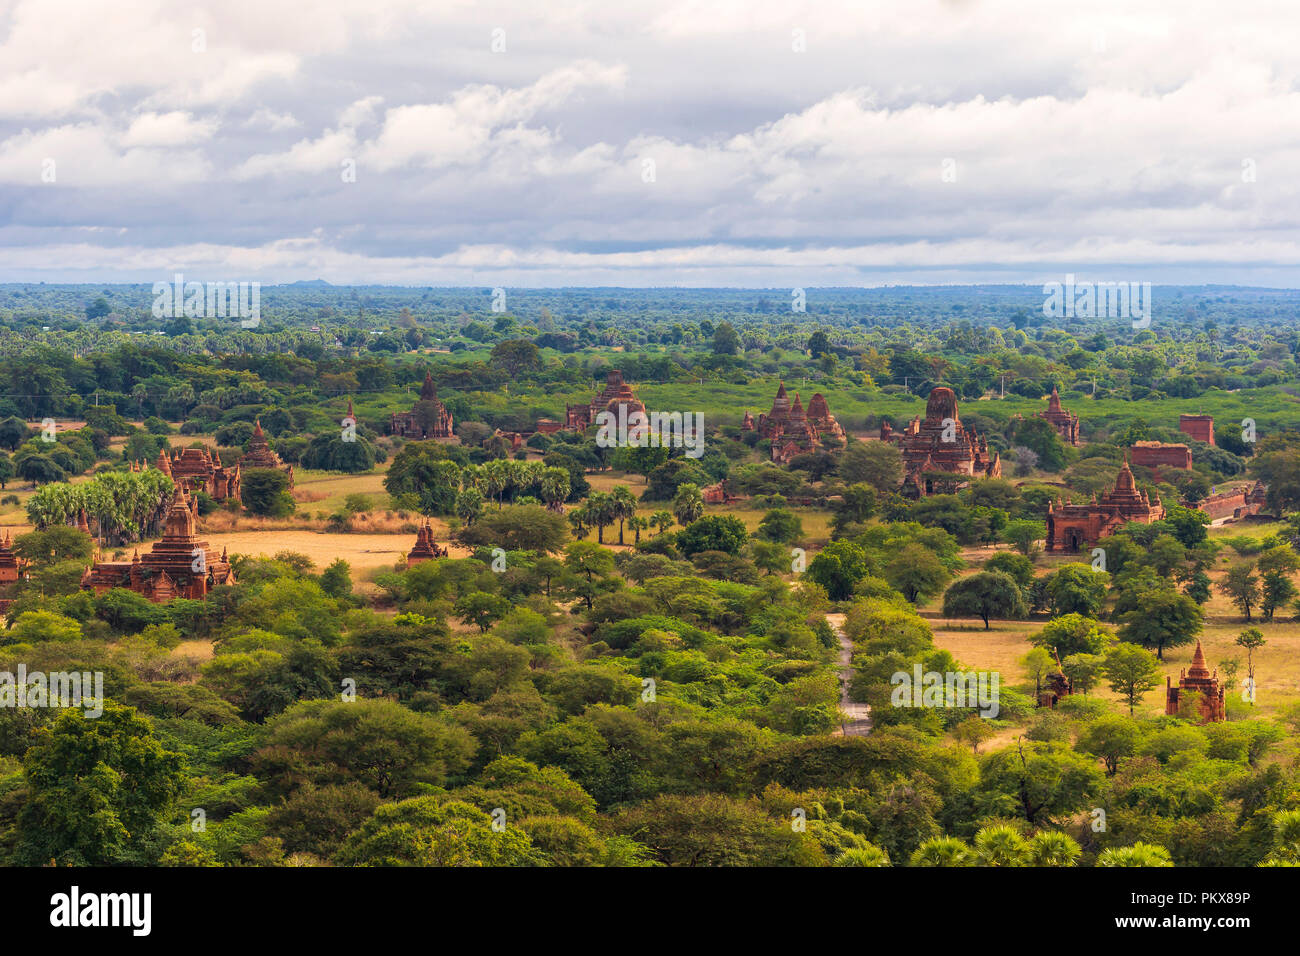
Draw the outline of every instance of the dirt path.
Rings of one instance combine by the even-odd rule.
[[[852,673],[852,643],[843,630],[845,615],[832,613],[825,616],[838,638],[840,644],[839,661],[840,694],[840,709],[846,717],[836,735],[857,736],[865,736],[871,731],[870,708],[867,704],[851,701],[849,697],[849,686]]]

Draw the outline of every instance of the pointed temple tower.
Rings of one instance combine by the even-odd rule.
[[[821,448],[828,439],[842,445],[847,439],[847,433],[830,412],[826,399],[819,393],[813,395],[806,412],[797,392],[792,403],[781,381],[770,411],[759,415],[756,423],[750,412],[745,411],[741,429],[748,431],[756,430],[762,438],[772,440],[771,455],[773,461],[782,464],[787,463],[798,455]]]
[[[137,549],[131,562],[95,562],[82,577],[81,586],[99,595],[117,587],[130,589],[156,603],[164,603],[178,597],[201,601],[216,586],[237,583],[224,549],[220,555],[196,535],[197,501],[182,483],[178,483],[167,514],[162,538],[143,558]]]
[[[1048,410],[1036,413],[1035,417],[1046,419],[1057,431],[1063,441],[1073,446],[1079,446],[1079,415],[1067,411],[1062,408],[1058,389],[1054,385],[1052,391],[1048,398]]]
[[[1103,497],[1088,504],[1079,505],[1058,503],[1054,506],[1049,502],[1046,519],[1047,529],[1046,551],[1078,552],[1086,545],[1110,534],[1127,522],[1150,524],[1163,518],[1165,513],[1160,501],[1151,502],[1146,492],[1138,490],[1126,457],[1117,476],[1115,488]]]
[[[247,469],[268,469],[287,470],[288,486],[291,491],[294,487],[294,474],[292,465],[285,466],[277,454],[271,449],[260,424],[260,418],[255,420],[255,427],[254,432],[249,442],[249,448],[247,452],[240,460],[238,468]]]
[[[409,412],[394,413],[390,415],[390,430],[393,435],[417,440],[450,438],[454,435],[452,415],[438,399],[436,386],[430,373],[426,372],[419,396]]]
[[[1226,719],[1225,690],[1217,676],[1217,668],[1213,673],[1208,669],[1200,640],[1198,640],[1190,668],[1182,669],[1178,686],[1173,688],[1171,678],[1167,677],[1166,715],[1178,715],[1181,694],[1191,692],[1199,694],[1198,706],[1203,722],[1218,722]]]
[[[425,561],[448,556],[448,551],[437,544],[432,529],[426,518],[425,524],[421,526],[417,534],[416,543],[407,556],[407,566],[411,567]]]
[[[988,447],[987,439],[961,424],[956,396],[951,388],[936,385],[929,394],[924,418],[916,417],[900,432],[894,431],[887,421],[881,424],[881,440],[898,443],[903,461],[904,471],[903,492],[909,496],[924,497],[934,491],[931,473],[963,475],[980,478],[1001,476],[1000,454]]]
[[[607,372],[605,388],[594,397],[590,403],[583,405],[566,405],[565,430],[583,431],[597,422],[597,416],[603,411],[609,411],[616,419],[629,417],[635,412],[646,413],[646,407],[635,395],[633,388],[624,380],[621,370],[614,369]]]

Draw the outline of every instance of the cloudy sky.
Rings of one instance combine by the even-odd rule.
[[[1095,279],[1300,286],[1300,12],[1293,1],[1105,0],[928,0],[777,2],[766,0],[558,0],[498,3],[451,0],[0,0],[0,281],[160,281],[181,270],[191,279],[471,285],[790,286],[1049,281],[1070,272]]]

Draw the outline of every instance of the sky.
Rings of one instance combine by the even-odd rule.
[[[557,0],[507,3],[409,0],[0,0],[0,281],[98,282],[233,281],[513,286],[850,286],[1058,281],[1068,274],[1100,281],[1300,286],[1300,11],[1293,1],[945,0],[774,2],[767,0]]]

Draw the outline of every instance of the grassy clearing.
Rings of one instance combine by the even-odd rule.
[[[1300,621],[1285,614],[1268,623],[1257,618],[1247,623],[1217,587],[1223,576],[1224,562],[1210,574],[1215,585],[1210,599],[1205,605],[1206,621],[1200,637],[1208,665],[1213,669],[1226,659],[1239,659],[1238,688],[1227,695],[1230,718],[1253,717],[1275,718],[1289,705],[1300,702]],[[978,619],[949,619],[940,615],[941,600],[936,598],[921,609],[933,627],[936,645],[950,651],[965,666],[983,670],[998,670],[1007,684],[1019,684],[1024,678],[1018,660],[1032,647],[1027,638],[1045,624],[1045,617],[1030,621],[993,621],[988,632]],[[1248,627],[1258,627],[1264,634],[1268,644],[1255,653],[1257,689],[1254,707],[1241,700],[1240,682],[1245,676],[1245,652],[1233,643],[1237,636]],[[1190,665],[1195,643],[1166,651],[1161,673],[1177,682],[1181,670]],[[1164,713],[1164,683],[1147,695],[1136,712],[1139,716],[1156,716]],[[1249,533],[1262,538],[1280,525],[1236,525],[1224,532],[1228,535]],[[1122,709],[1117,697],[1103,686],[1093,691],[1094,696],[1109,700]],[[972,548],[966,552],[970,566],[977,565]],[[1040,572],[1058,562],[1039,561]]]

